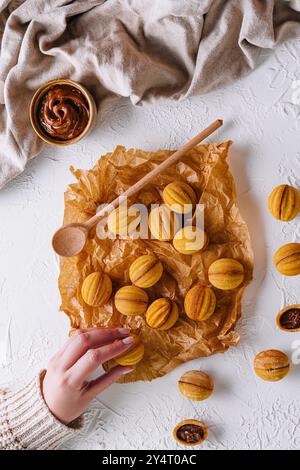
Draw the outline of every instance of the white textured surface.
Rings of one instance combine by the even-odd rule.
[[[272,219],[267,210],[267,197],[273,186],[286,181],[299,187],[300,161],[299,131],[300,107],[292,103],[293,84],[299,77],[300,40],[280,47],[271,55],[264,53],[260,59],[260,65],[250,76],[224,90],[176,104],[169,103],[148,107],[134,107],[124,100],[108,103],[100,114],[96,130],[83,142],[63,150],[48,148],[36,159],[30,162],[25,173],[0,193],[0,312],[0,385],[6,385],[29,376],[42,367],[64,341],[68,330],[68,319],[58,311],[60,300],[57,285],[58,263],[50,245],[51,235],[61,222],[63,211],[63,191],[74,179],[68,171],[69,166],[90,168],[99,156],[120,144],[152,150],[177,147],[215,118],[222,117],[226,123],[215,140],[234,139],[230,162],[237,183],[240,209],[249,226],[255,251],[255,280],[247,290],[243,304],[243,317],[238,326],[241,336],[240,345],[224,354],[183,365],[167,376],[154,382],[115,386],[93,403],[88,413],[88,433],[68,443],[64,448],[111,449],[177,449],[170,432],[179,420],[191,417],[202,418],[209,426],[209,439],[202,447],[210,449],[300,449],[300,365],[294,365],[289,376],[280,383],[268,384],[255,377],[252,370],[253,357],[259,351],[272,347],[296,355],[292,343],[297,340],[300,359],[300,334],[285,334],[276,328],[274,319],[278,310],[286,304],[300,302],[299,278],[285,279],[277,274],[272,264],[272,254],[281,244],[300,239],[299,217],[290,224],[282,224]],[[206,402],[195,404],[184,399],[177,390],[177,379],[182,372],[193,368],[201,368],[215,377],[216,389],[212,397]]]

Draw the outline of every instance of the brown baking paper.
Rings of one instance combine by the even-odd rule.
[[[230,142],[201,145],[186,154],[182,160],[165,171],[130,201],[148,205],[162,202],[161,196],[163,188],[173,180],[183,180],[190,184],[196,192],[200,203],[205,204],[205,216],[204,227],[211,241],[204,252],[191,255],[181,255],[173,248],[172,243],[152,240],[115,239],[98,240],[94,230],[83,252],[77,257],[61,259],[61,270],[59,278],[59,287],[62,300],[61,309],[69,316],[72,328],[99,326],[125,326],[137,331],[141,336],[145,346],[145,356],[141,363],[137,364],[135,371],[124,377],[123,381],[150,380],[164,375],[183,362],[224,351],[230,346],[238,344],[239,335],[233,330],[241,314],[241,300],[245,288],[252,278],[253,256],[248,229],[237,208],[235,184],[226,160]],[[83,280],[87,275],[101,267],[112,279],[114,292],[123,285],[130,283],[128,272],[130,264],[140,255],[154,252],[164,264],[164,277],[152,288],[147,290],[151,301],[159,297],[169,297],[177,302],[181,310],[180,319],[170,331],[158,331],[146,327],[144,316],[126,317],[117,312],[112,300],[102,308],[90,307],[83,302],[80,292]],[[119,145],[113,152],[102,156],[92,170],[71,170],[79,182],[69,186],[65,194],[64,223],[81,222],[93,216],[100,204],[110,202],[170,155],[171,151],[148,152],[134,149],[127,150]],[[240,261],[245,266],[245,280],[242,286],[232,291],[215,290],[217,298],[217,308],[212,317],[204,322],[195,322],[188,319],[183,311],[183,299],[189,288],[198,281],[209,285],[207,274],[209,264],[221,257],[231,257]]]

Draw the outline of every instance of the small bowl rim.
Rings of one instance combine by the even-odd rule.
[[[201,444],[207,439],[208,433],[208,429],[206,425],[200,420],[194,419],[185,419],[177,424],[174,428],[173,431],[173,436],[174,438],[179,444],[187,446],[196,446]],[[177,437],[177,432],[184,424],[194,424],[202,427],[204,432],[204,434],[203,438],[195,443],[187,443],[181,440]]]
[[[287,311],[293,309],[299,309],[300,311],[300,304],[292,304],[294,305],[290,305],[283,308],[279,311],[276,317],[276,323],[279,329],[280,329],[285,332],[291,333],[298,332],[300,331],[300,327],[295,329],[290,329],[284,328],[280,322],[280,319],[283,314]]]
[[[96,117],[97,110],[96,105],[94,99],[89,91],[81,84],[73,80],[65,78],[60,78],[56,79],[53,79],[42,84],[35,92],[31,100],[29,108],[29,114],[31,125],[38,137],[48,144],[56,146],[65,146],[70,145],[77,142],[86,136],[90,131],[93,125],[94,121]],[[74,87],[80,91],[84,96],[88,103],[89,109],[89,119],[86,126],[81,134],[71,139],[64,141],[53,139],[42,132],[41,128],[37,122],[36,115],[36,107],[40,100],[43,95],[54,85],[70,85]]]

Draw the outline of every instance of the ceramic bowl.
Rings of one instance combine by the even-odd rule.
[[[91,131],[95,124],[97,115],[97,110],[95,102],[89,91],[82,85],[69,79],[56,79],[48,82],[39,87],[32,98],[29,111],[31,124],[35,132],[42,140],[51,145],[60,146],[68,146],[84,138]],[[89,119],[87,124],[83,131],[78,136],[64,141],[53,138],[45,132],[39,122],[38,114],[40,101],[49,89],[58,85],[69,85],[79,90],[85,98],[89,107]]]

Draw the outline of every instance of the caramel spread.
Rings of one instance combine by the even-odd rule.
[[[47,135],[56,140],[66,141],[74,138],[81,134],[87,125],[89,118],[89,107],[86,99],[81,91],[70,85],[56,85],[49,89],[41,99],[38,114],[39,121],[42,128]]]

